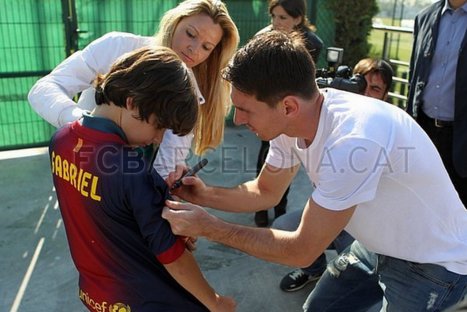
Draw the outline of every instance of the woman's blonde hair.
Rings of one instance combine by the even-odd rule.
[[[230,95],[230,85],[222,79],[221,72],[236,51],[239,41],[238,29],[230,16],[224,3],[218,0],[187,0],[182,2],[176,7],[166,12],[161,20],[159,30],[156,36],[156,40],[160,44],[171,48],[173,35],[178,24],[183,18],[200,14],[205,14],[211,17],[215,24],[219,24],[223,32],[222,38],[210,55],[203,63],[193,67],[193,71],[200,89],[206,101],[200,108],[197,123],[194,130],[194,134],[195,154],[201,154],[205,152],[210,148],[214,148],[220,144],[223,138],[225,118],[229,111],[231,106]]]

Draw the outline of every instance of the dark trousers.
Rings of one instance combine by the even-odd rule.
[[[419,124],[425,131],[431,139],[438,151],[454,186],[457,191],[462,202],[467,210],[467,178],[460,177],[454,168],[453,159],[453,130],[452,126],[438,127],[435,124],[434,119],[430,119],[421,109],[417,121]]]
[[[257,174],[258,176],[265,162],[265,160],[269,150],[269,141],[261,141],[261,144],[260,149],[258,154],[257,165]],[[277,211],[278,210],[283,210],[283,212],[285,212],[285,208],[287,204],[287,196],[289,192],[290,187],[288,187],[284,194],[279,203],[275,208],[276,214],[279,212],[280,215],[282,211]]]

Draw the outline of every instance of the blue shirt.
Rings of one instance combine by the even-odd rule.
[[[450,6],[448,0],[446,0],[441,16],[438,33],[438,37],[432,63],[429,77],[425,89],[423,97],[423,110],[428,116],[442,120],[454,120],[456,70],[462,41],[466,33],[467,27],[467,3],[454,11]]]

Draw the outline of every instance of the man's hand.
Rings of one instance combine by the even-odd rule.
[[[195,175],[183,178],[181,186],[171,191],[171,195],[172,194],[184,200],[194,203],[199,203],[202,195],[205,194],[206,186],[202,180]],[[169,189],[171,189],[175,182],[183,176],[188,170],[186,166],[182,165],[177,165],[175,171],[170,173],[166,179]]]
[[[162,215],[163,218],[168,220],[171,225],[172,231],[177,235],[192,237],[205,236],[206,232],[215,221],[216,217],[212,216],[201,207],[190,203],[184,203],[168,200],[166,200],[166,206],[163,210]]]
[[[175,171],[169,173],[166,179],[165,180],[169,187],[169,189],[171,189],[176,180],[177,180],[183,176],[188,170],[188,168],[184,165],[178,164],[180,165],[176,165],[175,170]]]

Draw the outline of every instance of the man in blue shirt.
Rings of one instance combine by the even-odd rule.
[[[408,112],[415,117],[420,125],[427,133],[437,148],[453,183],[464,205],[467,205],[467,164],[465,160],[467,156],[467,35],[467,0],[443,0],[435,3],[425,9],[415,18],[414,39],[410,68],[410,87],[408,107]]]

